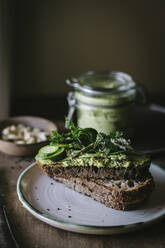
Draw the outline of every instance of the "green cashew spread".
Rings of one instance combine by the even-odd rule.
[[[110,132],[123,131],[128,134],[132,136],[132,115],[134,108],[135,95],[135,91],[133,90],[126,93],[110,94],[102,97],[98,96],[92,97],[88,95],[85,95],[78,91],[75,92],[75,97],[77,100],[77,105],[76,103],[78,126],[82,128],[91,126],[99,132],[103,132],[110,135]],[[99,85],[102,85],[101,81]]]
[[[150,159],[147,156],[140,154],[132,156],[127,156],[122,154],[120,155],[105,157],[99,157],[89,154],[91,155],[85,154],[89,156],[80,156],[77,158],[71,159],[67,158],[63,160],[57,162],[49,159],[45,160],[43,160],[39,158],[36,157],[36,159],[40,164],[45,165],[52,165],[59,164],[63,167],[76,166],[92,167],[93,166],[100,168],[101,167],[113,168],[117,168],[121,167],[126,168],[134,166],[135,167],[142,166],[147,164],[150,163]]]

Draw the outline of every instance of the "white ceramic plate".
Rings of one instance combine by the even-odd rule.
[[[156,187],[149,200],[137,210],[127,211],[119,211],[109,208],[102,204],[95,201],[88,197],[74,191],[68,188],[62,184],[51,179],[41,171],[39,167],[34,163],[24,170],[19,177],[17,184],[17,191],[19,199],[27,210],[37,218],[55,227],[74,232],[93,234],[113,234],[129,232],[138,229],[145,227],[159,220],[165,213],[165,199],[164,195],[165,183],[165,170],[154,164],[151,165],[151,172],[156,183]]]

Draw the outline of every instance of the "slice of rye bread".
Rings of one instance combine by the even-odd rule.
[[[64,184],[68,187],[73,189],[78,192],[89,196],[95,200],[106,205],[108,207],[113,208],[117,210],[129,210],[136,209],[147,199],[154,188],[154,182],[152,177],[149,173],[147,178],[144,182],[140,182],[125,180],[112,180],[92,179],[78,178],[72,177],[68,179],[65,178],[52,176],[54,179]]]
[[[135,167],[131,166],[127,168],[121,167],[115,168],[111,168],[101,167],[99,168],[95,166],[90,167],[88,166],[74,166],[64,167],[59,164],[45,165],[40,163],[40,161],[37,161],[37,163],[41,168],[44,171],[49,175],[51,176],[52,174],[57,177],[63,177],[68,178],[72,177],[89,178],[96,178],[105,179],[105,178],[118,180],[116,179],[131,179],[144,181],[148,175],[149,165],[150,167],[150,161],[141,166]]]

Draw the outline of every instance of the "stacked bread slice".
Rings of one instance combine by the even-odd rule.
[[[68,187],[76,191],[91,197],[92,198],[97,201],[117,210],[128,210],[135,209],[145,201],[150,195],[154,188],[154,181],[149,171],[150,163],[150,159],[147,159],[141,166],[137,167],[133,164],[127,168],[117,167],[119,168],[99,168],[95,166],[90,167],[78,166],[74,166],[64,167],[61,163],[51,164],[45,164],[41,161],[38,160],[37,162],[40,167],[47,175],[64,184]],[[137,156],[145,156],[140,154]]]

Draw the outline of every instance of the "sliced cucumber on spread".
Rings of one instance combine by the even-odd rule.
[[[46,146],[41,148],[39,151],[38,156],[37,154],[36,159],[38,158],[47,159],[51,159],[56,161],[60,160],[64,158],[66,154],[65,149],[64,147],[53,145],[48,145]]]
[[[43,147],[42,147],[39,152],[40,153],[42,153],[46,155],[50,155],[54,153],[58,150],[58,146],[52,145],[48,145]]]
[[[64,147],[59,147],[59,149],[54,153],[46,157],[48,158],[56,161],[60,160],[64,158],[66,153]]]

